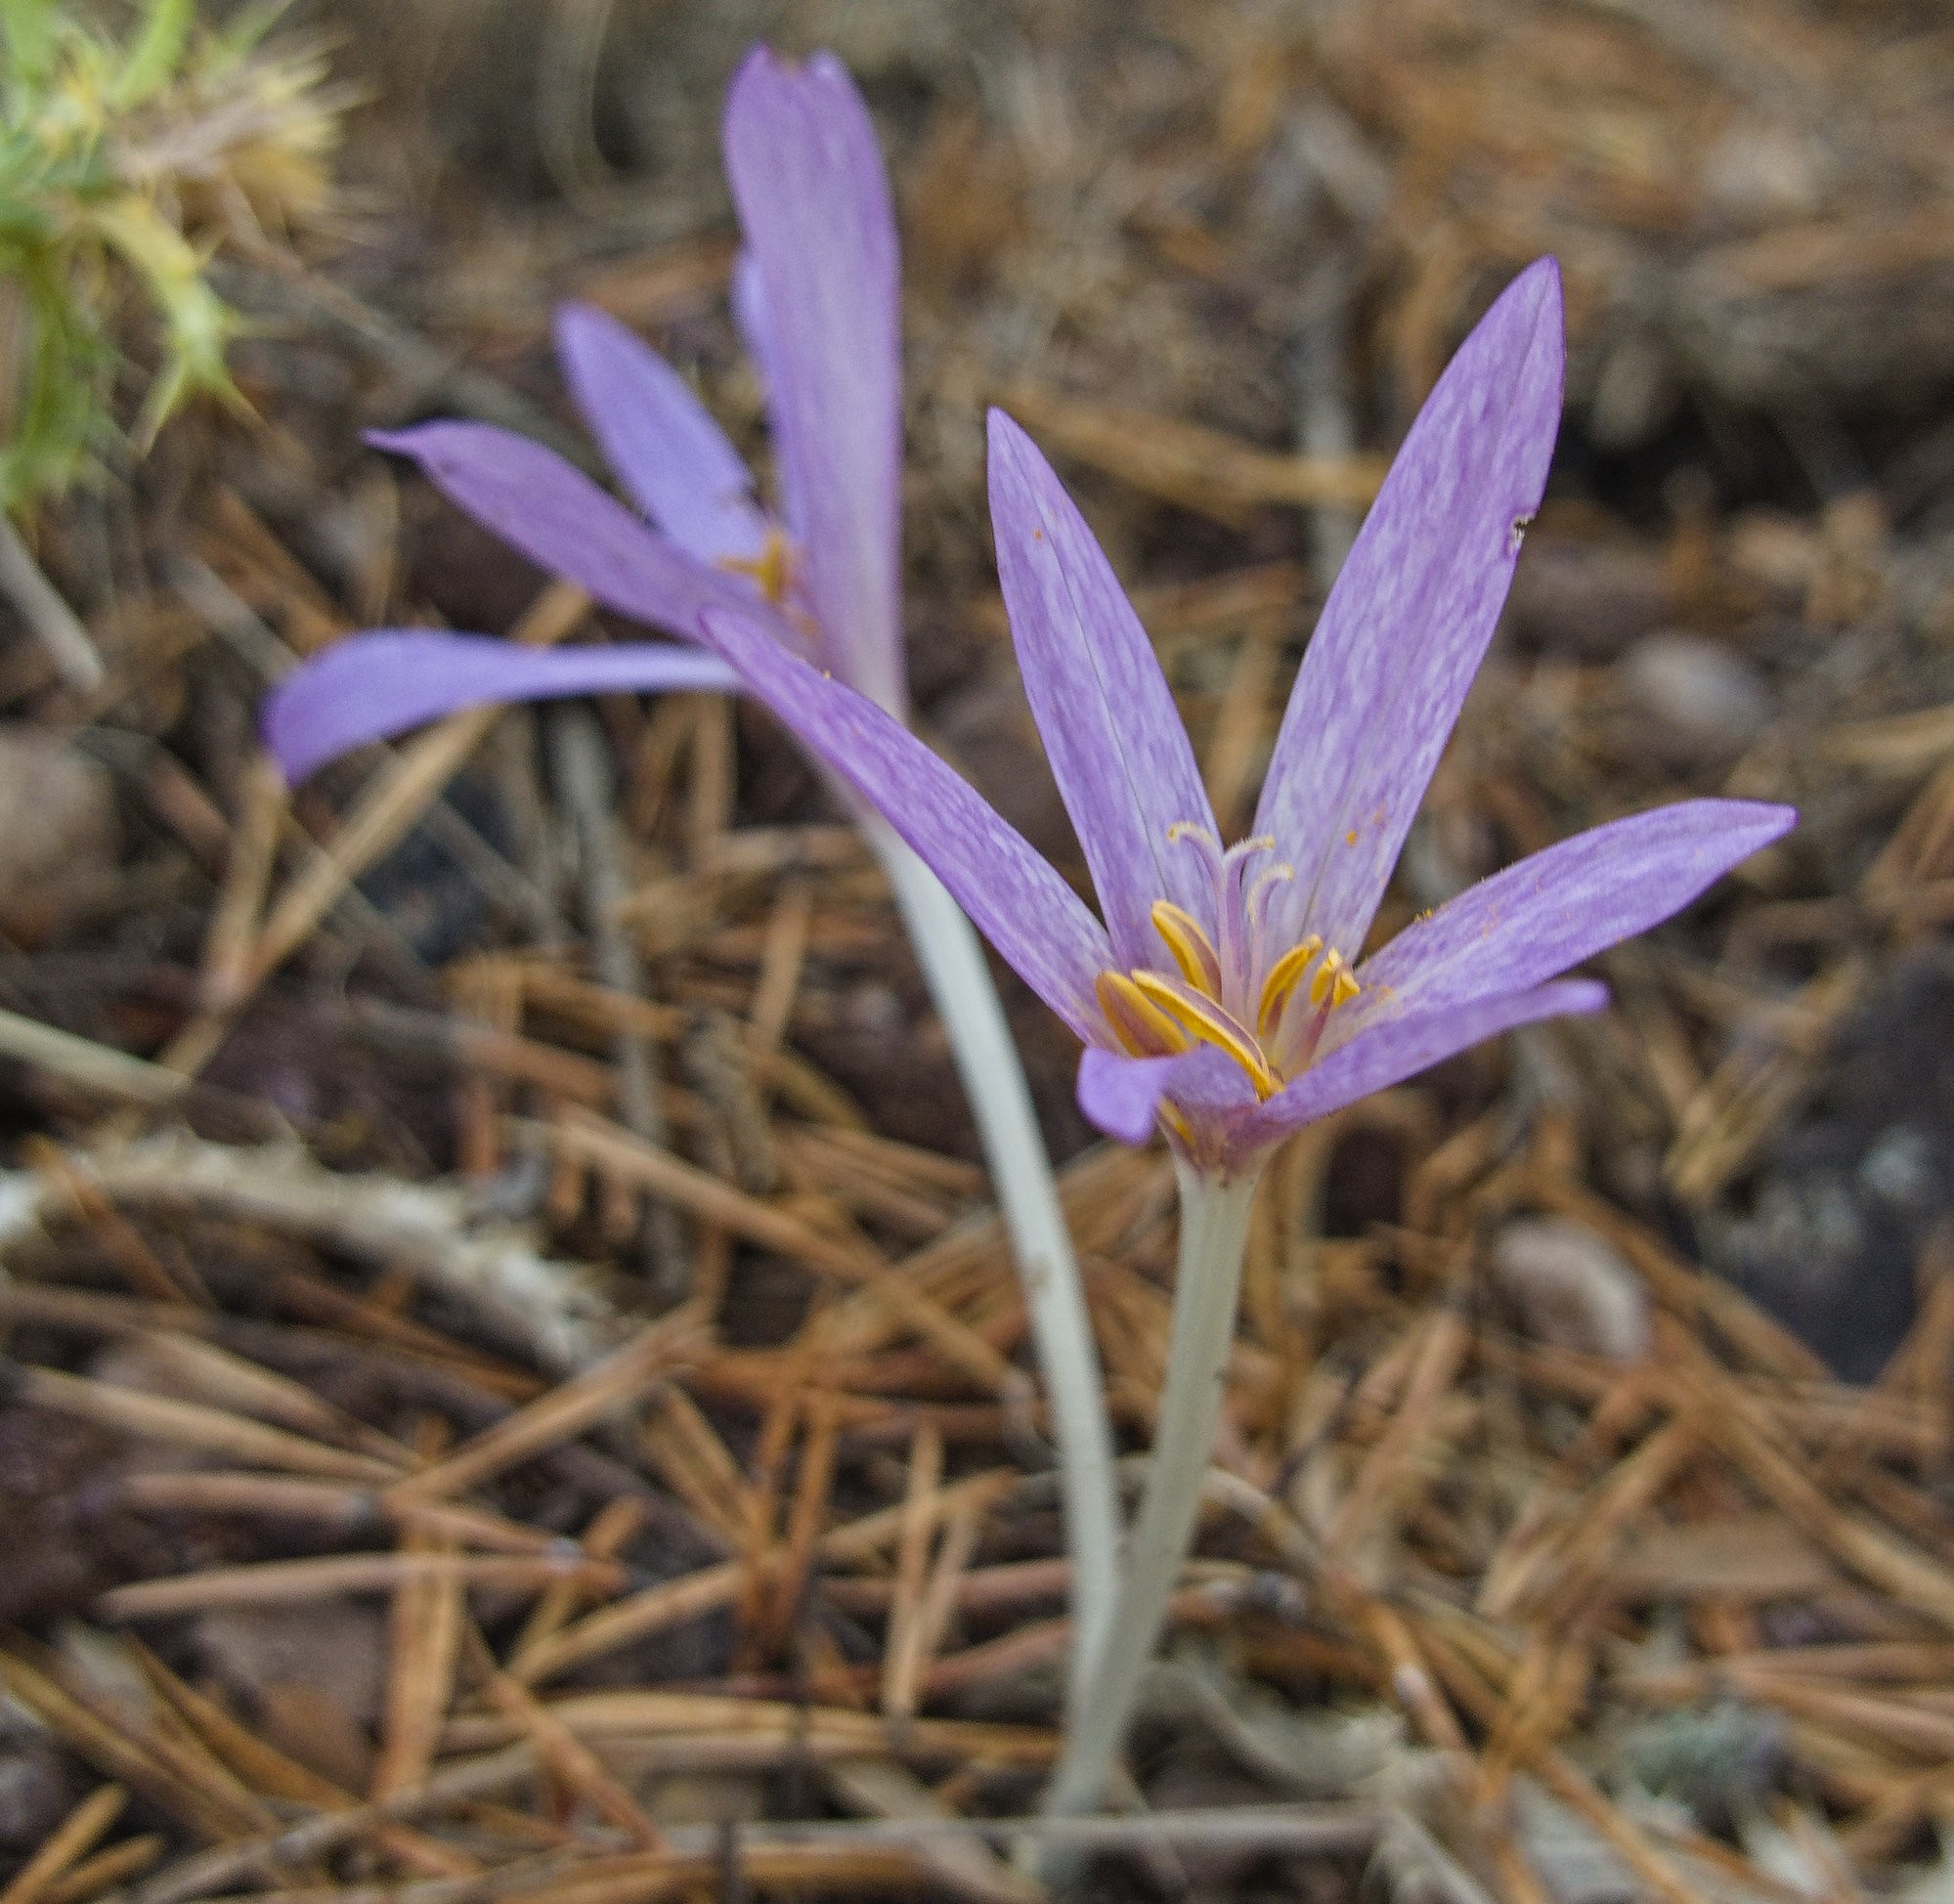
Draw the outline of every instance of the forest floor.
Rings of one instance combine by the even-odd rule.
[[[1009,1853],[1055,1750],[1066,1570],[1022,1307],[947,1052],[878,870],[791,745],[758,711],[704,697],[600,704],[617,800],[594,815],[555,791],[573,734],[544,712],[460,717],[283,791],[255,748],[257,703],[296,658],[378,623],[593,640],[630,632],[492,541],[360,433],[435,413],[512,423],[590,462],[549,354],[551,306],[590,299],[649,336],[760,456],[760,398],[725,313],[734,240],[716,151],[717,101],[747,43],[834,47],[858,74],[889,148],[906,248],[907,618],[921,729],[1048,853],[1083,874],[1016,678],[982,510],[982,409],[1009,407],[1072,483],[1160,649],[1227,827],[1246,821],[1300,650],[1389,449],[1468,325],[1522,264],[1553,250],[1569,287],[1570,411],[1503,629],[1426,801],[1378,931],[1552,840],[1666,799],[1717,792],[1796,802],[1802,824],[1671,925],[1597,961],[1613,1010],[1504,1039],[1301,1133],[1265,1181],[1207,1520],[1086,1886],[1101,1897],[1784,1900],[1954,1892],[1954,37],[1937,9],[1763,0],[1043,6],[324,0],[298,14],[356,86],[339,236],[290,268],[227,267],[226,292],[260,322],[237,362],[256,420],[193,413],[139,467],[48,512],[36,546],[108,664],[83,694],[19,630],[0,639],[0,1317],[11,1365],[0,1410],[0,1850],[22,1866],[0,1903],[606,1904],[769,1893],[1033,1898]],[[1089,1143],[1064,1029],[1006,978],[1082,1258],[1123,1445],[1145,1451],[1162,1365],[1174,1226],[1167,1157]]]

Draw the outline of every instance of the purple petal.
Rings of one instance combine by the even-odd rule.
[[[1081,1112],[1094,1127],[1122,1143],[1134,1146],[1145,1145],[1153,1133],[1157,1108],[1180,1058],[1131,1059],[1088,1045],[1082,1053],[1076,1080],[1076,1102]]]
[[[790,655],[750,616],[714,613],[706,619],[707,639],[803,746],[876,809],[933,870],[997,951],[1082,1040],[1105,1035],[1093,988],[1111,960],[1104,930],[1059,874],[966,783],[892,716],[859,693]]]
[[[1156,964],[1164,951],[1149,916],[1156,899],[1171,898],[1214,933],[1213,879],[1195,851],[1169,844],[1169,828],[1185,822],[1214,833],[1216,824],[1186,731],[1151,643],[1092,532],[1036,447],[1014,421],[995,409],[989,416],[989,486],[999,572],[1026,693],[1064,801],[1085,852],[1116,954],[1124,968]]]
[[[1394,1017],[1539,984],[1672,915],[1737,864],[1789,830],[1798,816],[1789,807],[1749,801],[1704,800],[1672,804],[1604,825],[1555,844],[1480,883],[1404,930],[1360,969],[1364,997],[1347,1010],[1364,1016],[1368,1002]]]
[[[725,165],[752,258],[757,300],[742,300],[760,319],[776,450],[802,548],[803,578],[832,669],[878,703],[900,714],[905,703],[899,590],[901,420],[898,249],[888,179],[865,106],[841,63],[821,52],[797,69],[762,46],[750,55],[729,89],[724,127]]]
[[[1159,1103],[1169,1099],[1191,1121],[1221,1117],[1255,1102],[1254,1087],[1238,1064],[1220,1050],[1206,1045],[1174,1057],[1136,1059],[1089,1046],[1081,1056],[1075,1098],[1082,1112],[1098,1129],[1125,1144],[1142,1145],[1151,1136]]]
[[[352,750],[472,706],[619,691],[734,691],[740,683],[728,666],[701,649],[673,644],[530,649],[492,637],[411,630],[381,630],[346,636],[285,677],[267,698],[260,717],[263,739],[289,784],[295,784],[326,762]]]
[[[1541,499],[1558,422],[1564,353],[1560,283],[1555,261],[1542,258],[1516,279],[1461,346],[1415,420],[1330,593],[1304,659],[1274,751],[1255,829],[1275,836],[1297,875],[1271,910],[1275,940],[1291,943],[1313,930],[1349,959],[1358,954],[1410,825],[1494,630],[1517,557],[1523,529]]]
[[[526,438],[488,425],[439,421],[401,431],[371,433],[374,445],[414,458],[431,481],[453,501],[544,571],[566,577],[609,609],[696,640],[701,613],[716,606],[760,617],[779,638],[803,645],[787,622],[763,606],[747,581],[699,560],[663,537],[559,456]]]
[[[781,516],[798,544],[805,541],[807,511],[799,488],[802,459],[788,453],[778,404],[772,395],[780,386],[779,355],[773,336],[758,268],[751,252],[744,249],[735,260],[731,283],[731,302],[736,325],[758,370],[766,397],[776,442],[775,476]]]
[[[1372,1024],[1246,1115],[1230,1123],[1229,1141],[1238,1153],[1254,1153],[1302,1126],[1375,1092],[1386,1089],[1505,1030],[1549,1017],[1596,1012],[1608,1002],[1606,987],[1594,981],[1576,979],[1443,1007]]]
[[[651,522],[686,552],[705,562],[758,558],[765,545],[766,522],[753,499],[751,471],[683,378],[626,326],[593,306],[572,304],[560,308],[554,321],[559,358],[580,410],[623,486]]]

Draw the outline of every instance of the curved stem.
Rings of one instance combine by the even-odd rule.
[[[1030,1331],[1051,1409],[1071,1572],[1068,1712],[1076,1725],[1083,1675],[1108,1634],[1116,1589],[1120,1526],[1104,1379],[1075,1256],[1017,1049],[975,930],[933,872],[879,819],[865,818],[863,828],[885,870],[945,1028],[979,1132],[1023,1289]]]
[[[1042,1808],[1054,1816],[1084,1813],[1098,1806],[1127,1729],[1143,1677],[1158,1640],[1172,1589],[1190,1547],[1222,1408],[1226,1368],[1233,1341],[1249,1215],[1259,1171],[1227,1180],[1201,1174],[1176,1159],[1182,1204],[1179,1260],[1168,1361],[1146,1496],[1123,1570],[1123,1582],[1106,1646],[1090,1663],[1082,1697]]]

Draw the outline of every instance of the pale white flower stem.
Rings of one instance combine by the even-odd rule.
[[[1222,1409],[1226,1371],[1234,1335],[1249,1218],[1259,1170],[1229,1179],[1200,1173],[1177,1159],[1181,1205],[1180,1246],[1168,1360],[1146,1495],[1123,1568],[1122,1583],[1105,1644],[1088,1663],[1083,1691],[1042,1807],[1050,1815],[1080,1815],[1098,1807],[1126,1732],[1144,1676],[1158,1642],[1170,1597],[1191,1544]]]
[[[977,1124],[1022,1285],[1032,1343],[1046,1391],[1059,1466],[1067,1549],[1071,1563],[1070,1606],[1073,1640],[1068,1662],[1067,1709],[1072,1725],[1082,1721],[1079,1691],[1089,1664],[1107,1639],[1115,1595],[1121,1529],[1104,1379],[1075,1256],[1020,1060],[976,931],[934,874],[879,819],[867,818],[863,828],[882,864],[944,1026]]]

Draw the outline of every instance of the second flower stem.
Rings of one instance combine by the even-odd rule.
[[[1080,1275],[1022,1067],[975,930],[934,873],[879,819],[862,823],[888,878],[943,1024],[980,1137],[1023,1290],[1030,1331],[1051,1411],[1071,1573],[1070,1601],[1073,1639],[1068,1667],[1067,1708],[1072,1728],[1085,1721],[1080,1698],[1085,1670],[1108,1640],[1117,1587],[1120,1524],[1104,1380]]]
[[[1146,1495],[1123,1570],[1123,1583],[1105,1644],[1087,1661],[1085,1683],[1043,1806],[1052,1815],[1081,1814],[1097,1807],[1125,1736],[1146,1668],[1154,1654],[1175,1581],[1190,1548],[1221,1414],[1226,1369],[1233,1342],[1248,1223],[1259,1171],[1233,1180],[1206,1176],[1176,1160],[1181,1198],[1180,1247],[1169,1354]]]

